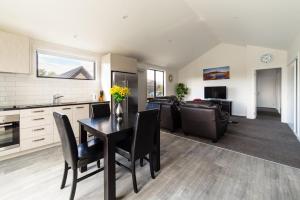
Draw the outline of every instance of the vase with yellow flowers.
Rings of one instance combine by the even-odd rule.
[[[110,90],[110,92],[116,104],[116,108],[115,113],[116,116],[118,121],[122,121],[123,111],[121,104],[126,98],[129,94],[129,89],[128,87],[124,87],[116,85],[114,85]]]

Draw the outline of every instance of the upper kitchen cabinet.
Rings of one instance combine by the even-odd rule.
[[[110,71],[118,71],[132,73],[137,73],[137,60],[133,58],[123,56],[115,54],[110,53],[102,57],[102,68],[105,67],[109,68]]]
[[[0,31],[0,72],[19,73],[30,73],[30,41],[28,37],[18,35]]]

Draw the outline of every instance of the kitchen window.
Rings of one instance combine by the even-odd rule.
[[[164,71],[155,70],[151,69],[147,70],[147,98],[152,98],[164,96]]]
[[[85,80],[95,80],[95,61],[82,59],[78,58],[59,55],[51,54],[47,52],[37,51],[36,53],[37,73],[37,77],[48,78],[72,79]]]

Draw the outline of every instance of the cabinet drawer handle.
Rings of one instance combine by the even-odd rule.
[[[4,124],[1,124],[0,127],[12,126],[14,124],[12,123],[8,123]]]
[[[81,109],[85,107],[76,107],[77,109]]]
[[[64,108],[61,110],[70,110],[72,108]]]
[[[33,142],[37,142],[45,140],[45,138],[43,138],[39,139],[33,140]]]
[[[35,118],[37,119],[32,119],[35,121],[44,120],[46,118]]]
[[[43,110],[35,110],[37,111],[33,111],[33,113],[40,113],[45,111]]]
[[[34,132],[41,131],[45,130],[45,128],[38,128],[40,129],[35,129],[33,130]]]

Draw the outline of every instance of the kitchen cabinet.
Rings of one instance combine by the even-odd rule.
[[[73,113],[73,130],[76,137],[79,137],[79,125],[78,120],[82,119],[89,118],[89,105],[76,105],[78,106],[74,106]]]
[[[21,110],[20,113],[20,150],[23,151],[31,149],[49,144],[53,143],[53,121],[51,116],[52,112],[52,108],[41,108],[39,109],[29,109]]]
[[[0,72],[19,73],[30,73],[30,41],[28,37],[18,35],[1,31],[0,32]]]
[[[35,108],[33,109],[27,109],[21,110],[20,115],[21,119],[23,117],[34,116],[47,115],[51,115],[52,113],[52,108]]]
[[[0,115],[8,115],[15,114],[20,115],[20,147],[0,152],[0,160],[9,158],[6,155],[18,155],[19,153],[23,154],[27,152],[30,152],[60,144],[60,139],[59,135],[53,115],[53,112],[58,112],[67,115],[69,119],[74,132],[75,137],[78,138],[79,136],[79,127],[78,120],[82,119],[89,118],[90,103],[82,103],[84,104],[58,106],[24,109],[8,111],[0,111]]]
[[[74,133],[75,137],[79,138],[79,129],[78,120],[88,118],[89,116],[89,104],[82,104],[80,105],[66,106],[58,107],[54,107],[53,110],[54,112],[58,112],[67,115],[68,117]],[[54,137],[54,142],[60,142],[59,134],[57,128],[56,124],[53,117]]]
[[[21,151],[23,151],[39,147],[47,145],[53,143],[53,135],[49,133],[51,132],[46,132],[45,134],[35,135],[27,139],[23,139],[20,146],[21,146]]]
[[[68,118],[73,129],[73,106],[63,106],[61,107],[55,107],[53,108],[53,112],[57,112],[62,114],[67,115]],[[57,127],[54,119],[52,115],[53,122],[54,126],[53,124],[54,130],[53,132],[54,136],[54,142],[60,142],[60,139]]]

